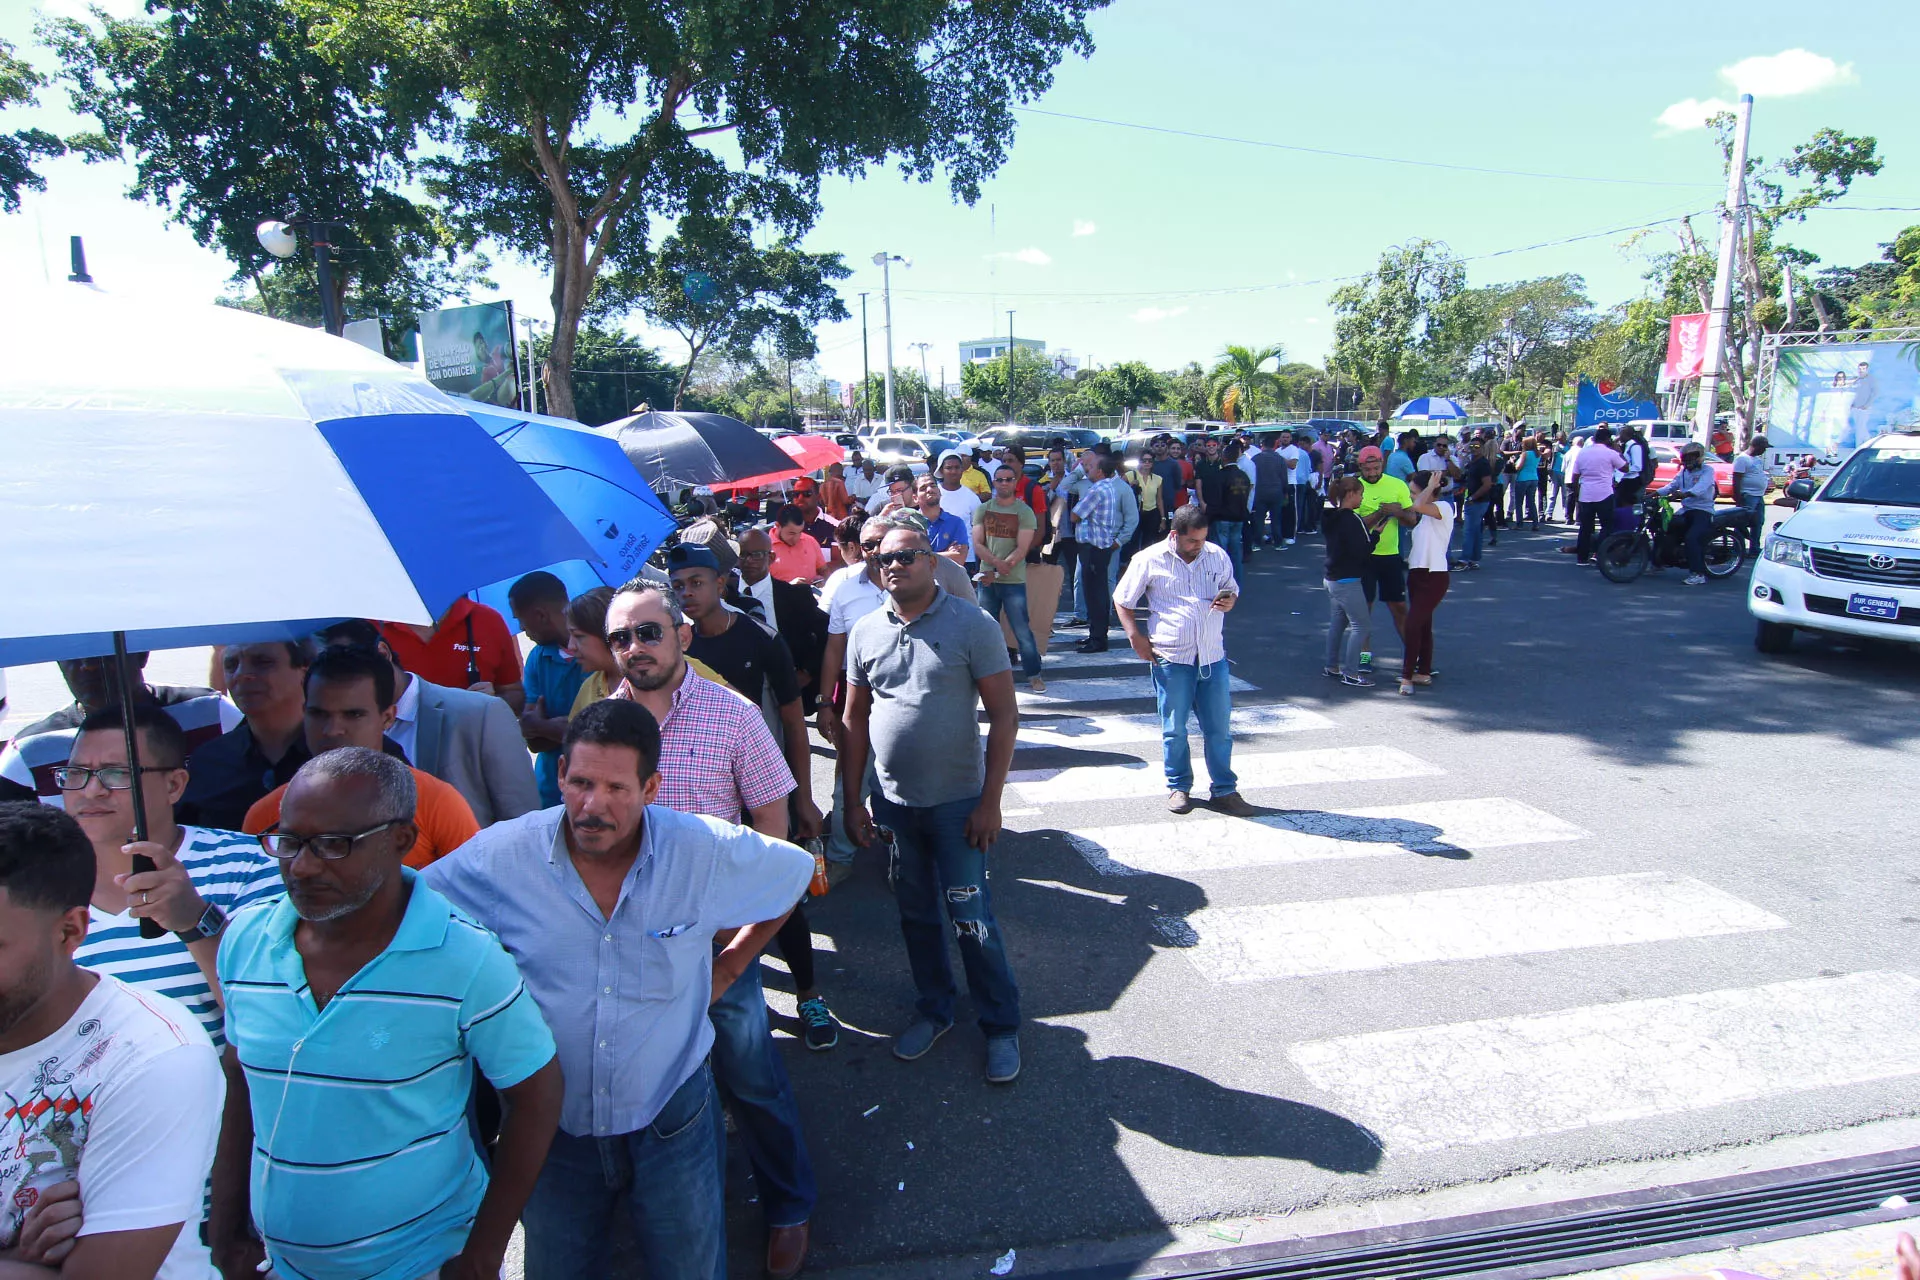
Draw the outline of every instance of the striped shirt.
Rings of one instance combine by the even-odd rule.
[[[732,823],[741,822],[745,811],[778,801],[796,789],[794,778],[757,707],[736,692],[698,674],[689,665],[661,726],[660,770],[663,782],[654,803],[683,812],[703,814]],[[623,680],[611,697],[632,700],[631,687]]]
[[[113,976],[127,984],[170,997],[187,1007],[218,1047],[224,1044],[222,1010],[204,975],[183,941],[171,931],[156,939],[141,938],[139,919],[127,913],[110,913],[91,906],[89,931],[73,957],[77,965]],[[250,904],[280,897],[285,892],[278,863],[266,854],[255,838],[235,832],[183,826],[181,841],[175,855],[200,897],[229,915]]]
[[[393,940],[317,1011],[293,937],[298,917],[287,899],[247,909],[230,923],[219,951],[218,973],[227,998],[227,1033],[247,1078],[253,1122],[252,1213],[276,1272],[286,1280],[417,1280],[462,1251],[488,1181],[466,1120],[475,1064],[498,1089],[521,1083],[555,1057],[555,1043],[513,961],[492,933],[468,920],[412,871],[401,869],[410,897]]]
[[[1173,534],[1165,540],[1143,549],[1132,558],[1112,595],[1116,606],[1133,609],[1143,604],[1150,610],[1149,636],[1155,653],[1170,663],[1205,665],[1224,661],[1224,615],[1210,606],[1222,591],[1240,592],[1226,551],[1215,543],[1205,543],[1192,563],[1185,560],[1176,549]]]

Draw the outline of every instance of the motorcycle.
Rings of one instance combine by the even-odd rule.
[[[1630,582],[1651,568],[1687,567],[1686,547],[1675,507],[1665,498],[1652,492],[1641,499],[1634,529],[1609,535],[1600,541],[1595,552],[1598,570],[1611,582]],[[1715,511],[1706,548],[1705,571],[1710,579],[1726,578],[1739,572],[1746,560],[1746,533],[1751,521],[1750,513],[1737,508]]]

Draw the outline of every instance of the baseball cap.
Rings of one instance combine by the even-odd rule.
[[[1357,461],[1364,462],[1371,460],[1383,460],[1384,456],[1378,447],[1369,445],[1361,449],[1357,456]]]
[[[689,568],[702,568],[710,570],[718,576],[722,571],[717,556],[707,547],[695,544],[680,543],[671,548],[667,555],[667,567],[670,573]]]

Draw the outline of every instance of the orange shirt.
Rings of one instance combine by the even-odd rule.
[[[423,868],[457,848],[478,833],[479,827],[465,798],[452,786],[416,768],[412,770],[418,793],[415,821],[419,831],[415,843],[404,859],[405,865],[417,869]],[[287,786],[283,785],[254,803],[245,816],[241,828],[245,834],[258,834],[279,820],[281,801]]]
[[[830,477],[820,484],[820,496],[821,504],[836,521],[842,521],[846,519],[851,508],[851,498],[843,481]]]
[[[772,563],[770,572],[773,577],[783,582],[812,584],[819,581],[822,571],[829,562],[827,554],[818,541],[811,535],[802,533],[794,544],[787,544],[779,535],[772,538]]]

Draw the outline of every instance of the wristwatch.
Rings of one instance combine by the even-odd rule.
[[[216,904],[208,903],[205,911],[193,927],[187,930],[176,931],[176,936],[184,942],[189,944],[219,936],[227,921],[226,915]]]

